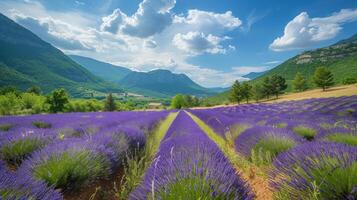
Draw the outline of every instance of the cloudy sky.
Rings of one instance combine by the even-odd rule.
[[[0,12],[29,29],[46,41],[52,44],[66,53],[86,56],[139,71],[148,71],[159,68],[168,69],[177,73],[184,73],[200,84],[207,87],[229,86],[233,81],[250,72],[260,72],[271,68],[302,51],[328,45],[357,33],[357,0],[297,0],[293,1],[279,0],[272,1],[264,0],[60,0],[0,0]]]

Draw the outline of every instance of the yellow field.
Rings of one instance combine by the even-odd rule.
[[[277,99],[266,101],[267,102],[277,102],[293,100],[298,100],[314,98],[322,98],[335,97],[346,96],[357,95],[357,84],[353,84],[355,85],[349,85],[334,87],[329,89],[325,91],[322,91],[322,89],[317,89],[296,93],[292,93],[284,95],[283,95]]]

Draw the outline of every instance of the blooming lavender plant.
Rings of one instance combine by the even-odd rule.
[[[219,149],[192,120],[186,113],[182,112],[176,118],[162,142],[152,164],[147,171],[140,186],[130,194],[129,199],[172,199],[173,197],[184,199],[210,198],[233,199],[252,199],[250,190],[242,179],[240,179],[231,165]]]
[[[305,143],[279,155],[273,162],[274,168],[270,177],[271,184],[277,191],[275,195],[277,199],[285,199],[289,196],[289,199],[355,199],[357,196],[357,192],[356,188],[357,184],[357,148],[342,144],[321,142],[313,142],[311,143]]]

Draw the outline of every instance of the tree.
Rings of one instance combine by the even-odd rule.
[[[334,85],[333,74],[325,67],[318,67],[316,70],[313,78],[314,82],[317,86],[322,88],[324,92],[327,88],[328,88]]]
[[[303,77],[302,73],[298,72],[295,76],[294,81],[293,79],[293,84],[294,90],[299,91],[303,91],[307,89],[307,80]]]
[[[260,99],[264,98],[264,89],[262,85],[260,84],[257,84],[253,85],[252,91],[253,95],[253,99],[257,102],[259,102]]]
[[[241,85],[241,90],[242,98],[244,98],[248,104],[249,102],[249,100],[252,95],[252,86],[247,82],[243,82],[242,87]]]
[[[240,104],[240,102],[243,98],[242,93],[242,88],[238,80],[236,80],[232,86],[230,92],[230,100],[233,102],[238,102],[236,103]]]
[[[64,88],[59,88],[61,89],[57,89],[51,92],[51,94],[46,97],[46,104],[47,102],[50,106],[49,107],[50,112],[56,113],[59,112],[63,112],[65,107],[65,104],[69,103],[69,96],[67,92]]]
[[[357,78],[353,77],[347,77],[343,79],[342,83],[345,85],[353,84],[357,83]]]
[[[273,90],[272,86],[273,87],[271,83],[271,78],[269,77],[265,77],[263,81],[262,88],[263,86],[263,93],[266,98],[269,99],[269,98],[273,91]]]
[[[271,86],[272,91],[271,89],[272,94],[274,94],[278,99],[278,95],[282,93],[287,87],[286,80],[282,77],[278,75],[274,75],[270,78]]]
[[[110,94],[109,92],[109,94],[106,99],[105,102],[104,110],[107,111],[115,111],[116,109],[116,104],[114,99],[111,92]]]
[[[0,95],[5,95],[11,93],[16,94],[14,95],[19,96],[20,93],[19,92],[15,86],[3,86],[5,87],[1,87],[0,90]]]
[[[180,109],[186,107],[186,103],[185,100],[184,95],[180,94],[178,94],[174,96],[171,101],[171,107],[175,109]]]
[[[27,93],[32,93],[38,95],[40,95],[42,92],[40,87],[36,86],[31,86],[33,87],[28,88]]]

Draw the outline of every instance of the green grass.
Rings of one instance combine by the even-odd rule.
[[[14,126],[12,124],[8,123],[6,124],[1,124],[0,127],[0,131],[8,131]]]
[[[252,150],[250,159],[256,166],[265,165],[269,165],[278,154],[282,152],[286,151],[296,145],[296,144],[293,140],[285,138],[269,137],[259,141],[254,147]]]
[[[243,132],[251,126],[247,124],[236,124],[232,126],[229,131],[225,133],[225,138],[227,141],[229,145],[233,146],[235,145],[235,141],[238,136]]]
[[[188,177],[180,179],[177,181],[168,185],[163,189],[154,197],[148,198],[151,199],[174,200],[180,199],[181,200],[200,200],[198,199],[205,200],[221,200],[234,199],[234,194],[221,193],[213,181],[207,179],[207,177],[203,176],[192,175]],[[212,190],[217,192],[213,194]]]
[[[25,158],[27,158],[30,154],[46,145],[47,142],[41,139],[33,138],[26,138],[3,145],[0,150],[1,156],[9,165],[19,166]]]
[[[91,181],[101,177],[104,178],[108,175],[110,164],[106,157],[102,155],[93,155],[93,153],[88,151],[81,151],[79,152],[64,152],[60,155],[56,155],[51,157],[45,162],[35,167],[33,171],[33,176],[37,179],[45,181],[48,185],[52,185],[56,188],[59,188],[65,190],[72,190],[80,188],[83,185]]]
[[[32,123],[35,127],[43,129],[51,128],[53,126],[51,124],[41,121],[33,121]]]
[[[120,199],[127,199],[128,195],[139,185],[147,169],[150,165],[156,153],[163,138],[167,132],[171,125],[175,119],[178,113],[170,113],[166,118],[166,119],[159,123],[157,127],[151,132],[147,134],[147,140],[144,149],[138,149],[140,148],[135,149],[133,153],[127,155],[126,160],[124,167],[124,175],[121,181],[121,187],[118,191],[118,188],[115,188],[116,192],[116,196]]]
[[[306,139],[306,140],[311,141],[315,138],[315,136],[317,133],[318,132],[314,129],[308,127],[302,126],[297,126],[293,128],[293,131],[297,134],[301,136]]]
[[[327,140],[339,143],[342,143],[354,146],[357,146],[357,135],[349,134],[343,134],[335,133],[337,134],[332,134],[327,136],[326,138]]]

